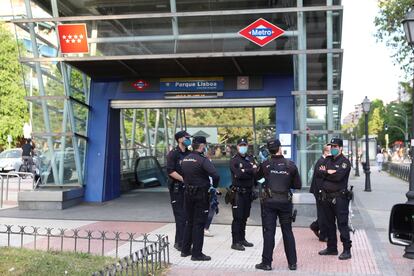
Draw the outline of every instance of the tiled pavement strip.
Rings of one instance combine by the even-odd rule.
[[[363,173],[360,178],[352,178],[351,183],[355,186],[356,198],[354,205],[355,215],[354,220],[357,230],[352,236],[353,244],[352,251],[353,259],[345,261],[339,261],[336,256],[320,256],[316,253],[324,248],[324,244],[318,241],[309,229],[301,227],[294,227],[298,257],[298,270],[294,272],[288,270],[279,227],[276,232],[276,247],[274,253],[273,272],[264,272],[255,270],[254,265],[260,261],[263,243],[261,226],[247,226],[247,239],[256,245],[252,248],[248,248],[243,252],[234,251],[230,249],[231,239],[231,225],[212,224],[211,229],[215,236],[205,238],[204,253],[213,257],[211,262],[191,262],[190,257],[181,258],[176,250],[170,246],[170,260],[172,265],[166,273],[168,275],[309,275],[390,275],[413,276],[414,261],[402,258],[403,248],[390,245],[387,238],[387,223],[389,215],[387,211],[395,203],[404,202],[405,198],[403,191],[409,187],[405,183],[384,173],[380,174],[373,171],[372,180],[373,193],[363,193]],[[72,220],[49,220],[0,217],[0,224],[27,225],[35,226],[73,229],[73,228],[105,231],[136,232],[139,239],[139,233],[167,234],[171,240],[174,236],[174,224],[170,223]],[[122,244],[119,249],[120,257],[129,254],[129,244]],[[114,245],[105,246],[105,255],[115,255]],[[100,243],[93,243],[94,252],[100,253]],[[25,242],[25,247],[33,247],[33,242],[28,238]],[[5,244],[6,238],[0,236],[0,246]],[[51,243],[57,247],[60,246],[60,241],[56,240]],[[19,237],[15,237],[13,243],[18,246]],[[71,245],[65,241],[65,248],[70,249]],[[133,250],[139,249],[140,245],[134,245]],[[84,245],[79,245],[80,250],[85,249]],[[37,242],[38,247],[45,243]]]

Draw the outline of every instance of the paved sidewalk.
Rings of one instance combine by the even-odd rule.
[[[257,225],[247,226],[247,239],[256,245],[252,248],[248,248],[243,252],[231,250],[231,227],[228,223],[211,225],[211,229],[215,236],[205,238],[204,252],[212,257],[212,262],[192,262],[189,257],[181,258],[176,250],[170,247],[170,260],[172,264],[166,275],[270,275],[276,273],[280,275],[393,275],[408,276],[413,275],[414,261],[402,258],[404,248],[390,245],[388,241],[388,224],[390,208],[395,204],[406,201],[405,194],[408,189],[408,183],[390,176],[386,172],[378,173],[373,167],[372,178],[372,192],[363,192],[364,186],[364,175],[358,178],[352,176],[349,184],[354,185],[355,194],[353,223],[357,231],[352,235],[353,245],[352,249],[353,259],[345,261],[339,261],[336,256],[320,256],[316,253],[325,247],[324,243],[318,241],[311,231],[306,227],[294,226],[298,257],[298,270],[294,272],[288,270],[279,227],[276,233],[276,247],[274,253],[273,272],[264,272],[255,270],[254,265],[260,261],[263,244],[261,227]],[[144,210],[132,210],[134,205],[133,200],[142,199],[149,206],[154,206],[154,198],[143,193],[138,196],[131,196],[131,201],[119,201],[115,204],[111,202],[102,205],[107,212],[106,220],[101,215],[93,220],[94,213],[90,214],[78,213],[87,211],[88,204],[80,208],[73,208],[53,213],[55,218],[60,214],[61,219],[39,218],[24,218],[28,214],[32,217],[39,213],[14,209],[0,211],[0,224],[27,225],[46,227],[106,231],[135,232],[139,237],[142,233],[161,234],[167,234],[171,241],[174,237],[175,224],[167,222],[172,218],[170,212],[161,214],[161,218],[166,218],[166,221],[155,221],[159,213],[166,210],[165,206],[158,211],[159,201],[166,200],[165,195],[161,195],[157,201],[157,208],[151,208]],[[121,212],[135,212],[134,216],[138,219],[141,213],[146,212],[145,217],[153,216],[152,222],[148,221],[112,221],[107,218],[118,218],[126,215]],[[122,244],[119,250],[120,257],[129,254],[129,244]],[[114,256],[115,252],[113,245],[104,247],[105,254]],[[99,254],[102,246],[98,243],[92,243],[93,252]],[[32,247],[34,242],[29,239],[24,241],[24,247]],[[0,240],[0,246],[5,245],[6,241],[3,236]],[[65,248],[69,250],[74,246],[65,242]],[[60,246],[60,241],[56,240],[51,243],[55,246]],[[13,243],[17,245],[20,237],[15,237]],[[69,219],[76,216],[84,218],[81,220]],[[253,221],[260,222],[260,217],[253,217]],[[229,206],[222,205],[222,212]],[[37,243],[44,246],[45,241]],[[20,214],[14,218],[12,214]],[[84,249],[85,245],[78,246]],[[220,221],[215,218],[214,222]]]

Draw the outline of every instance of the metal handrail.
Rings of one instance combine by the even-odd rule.
[[[22,175],[24,175],[32,177],[32,189],[36,188],[35,187],[35,178],[33,173],[21,172],[10,172],[8,173],[0,173],[1,186],[0,189],[1,189],[0,194],[0,208],[3,208],[4,199],[8,201],[9,193],[9,181],[11,176],[16,177],[17,177],[18,181],[18,192],[22,191],[21,190],[21,183]],[[6,184],[5,199],[4,196],[4,179],[6,176]]]

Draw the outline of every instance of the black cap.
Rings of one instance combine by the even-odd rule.
[[[175,136],[175,140],[178,141],[178,139],[179,139],[183,137],[190,137],[190,135],[185,131],[180,131],[176,133]]]
[[[281,143],[279,139],[271,139],[267,141],[267,148],[269,149],[273,149],[277,148],[281,146]]]
[[[247,145],[248,143],[247,139],[246,138],[242,138],[237,141],[237,145],[243,144]]]
[[[339,147],[343,147],[343,140],[339,138],[332,138],[328,144],[329,145],[338,145]]]
[[[202,136],[194,136],[192,142],[196,144],[207,144],[206,137]]]

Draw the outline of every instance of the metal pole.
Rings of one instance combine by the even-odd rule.
[[[407,201],[408,204],[414,204],[414,161],[413,163],[414,157],[414,98],[412,98],[413,103],[412,104],[412,124],[411,143],[411,148],[410,153],[411,157],[410,170],[409,187],[409,191],[406,193]],[[414,76],[413,78],[413,86],[414,84]]]
[[[357,136],[358,132],[357,127],[356,125],[355,132],[355,149],[356,147],[355,152],[356,152],[355,157],[355,176],[360,176],[359,169],[359,161],[358,163],[359,157],[358,140],[358,134]]]
[[[368,125],[368,112],[366,112],[365,115],[365,134],[366,160],[365,171],[364,169],[365,175],[365,187],[364,191],[369,192],[371,192],[370,172],[369,155],[369,144]]]
[[[353,146],[353,141],[352,137],[353,138],[351,134],[350,139],[350,146],[351,154],[350,154],[351,168],[353,165],[353,153],[354,155]]]
[[[256,120],[255,109],[253,106],[252,110],[253,124],[253,133],[254,137],[253,150],[254,154],[256,154],[257,145],[257,141],[256,124]]]

